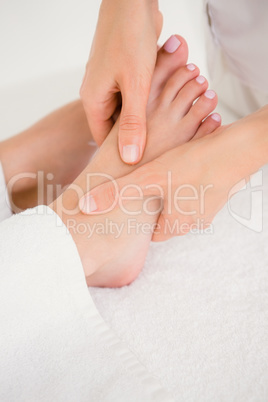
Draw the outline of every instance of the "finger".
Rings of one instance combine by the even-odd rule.
[[[139,168],[132,173],[117,180],[109,181],[93,189],[82,197],[79,203],[80,210],[85,214],[104,214],[110,212],[119,205],[119,201],[124,197],[124,199],[142,199],[147,196],[159,197],[160,198],[164,197],[163,193],[160,189],[160,183],[161,179],[155,177],[150,168],[148,163],[149,169],[145,165]],[[152,183],[158,183],[157,186],[153,186]]]
[[[92,135],[98,146],[101,146],[104,141],[111,130],[114,124],[114,120],[115,119],[111,118],[107,120],[101,120],[100,118],[96,118],[88,117],[88,122]],[[90,115],[90,109],[89,112],[89,117]]]
[[[119,133],[119,151],[123,161],[128,164],[136,164],[142,159],[146,141],[146,110],[151,84],[151,78],[147,74],[147,79],[143,78],[139,79],[135,78],[135,82],[132,77],[126,81],[121,89],[122,97],[122,110],[120,118]]]
[[[156,33],[158,40],[160,36],[162,31],[163,25],[163,14],[158,10],[157,9],[157,13],[153,14],[155,15],[155,19]],[[158,9],[158,4],[157,7]]]
[[[90,129],[94,139],[99,147],[102,144],[107,136],[110,132],[114,124],[113,114],[116,109],[117,105],[116,97],[109,99],[109,102],[103,103],[97,103],[93,104],[84,100],[83,103],[84,108]]]
[[[104,90],[100,91],[101,85],[97,81],[93,82],[93,83],[86,70],[86,74],[82,85],[80,89],[80,95],[85,112],[92,135],[98,146],[100,146],[103,142],[111,130],[114,124],[113,114],[119,104],[120,100],[118,94],[111,91],[108,86],[104,92]]]

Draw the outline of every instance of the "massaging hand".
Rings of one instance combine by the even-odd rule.
[[[120,154],[125,163],[136,164],[142,157],[146,139],[146,109],[150,88],[152,75],[155,67],[157,52],[157,41],[162,28],[162,16],[158,9],[158,0],[129,1],[123,0],[103,0],[100,10],[99,19],[85,75],[80,93],[92,133],[98,145],[102,143],[114,124],[113,115],[120,108],[122,99],[122,112],[120,118],[119,145]]]
[[[193,226],[200,224],[204,228],[211,222],[217,213],[225,204],[233,193],[241,188],[243,179],[254,173],[268,161],[268,142],[267,138],[268,118],[268,108],[266,107],[258,112],[230,126],[224,126],[218,129],[212,134],[202,138],[195,139],[164,154],[150,163],[144,165],[128,175],[113,182],[109,182],[93,189],[87,196],[92,196],[98,209],[93,214],[99,213],[108,209],[112,206],[119,207],[124,197],[146,197],[146,201],[154,196],[160,197],[164,200],[156,230],[153,237],[153,241],[164,241],[176,235],[186,234]],[[171,233],[169,228],[179,222],[179,233]],[[128,187],[132,185],[138,186],[142,192],[135,187]],[[148,209],[148,204],[144,205]]]

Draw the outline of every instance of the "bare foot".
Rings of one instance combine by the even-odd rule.
[[[143,266],[152,235],[152,228],[158,218],[157,214],[149,215],[145,213],[136,214],[142,201],[133,200],[127,203],[128,213],[118,209],[104,215],[88,216],[78,212],[77,206],[81,195],[108,179],[101,177],[91,177],[89,189],[88,178],[93,173],[104,173],[117,178],[130,172],[136,168],[125,164],[121,161],[117,149],[117,141],[118,125],[115,126],[93,160],[72,185],[51,207],[55,210],[69,229],[77,245],[85,272],[88,285],[93,286],[119,287],[129,284],[137,277]],[[142,164],[183,143],[192,139],[195,135],[200,136],[210,133],[221,125],[219,115],[215,114],[207,117],[214,109],[217,103],[217,95],[212,91],[207,91],[208,84],[206,80],[199,76],[199,69],[193,65],[185,66],[188,55],[187,45],[184,39],[179,37],[182,44],[174,54],[169,54],[162,49],[159,51],[155,76],[153,80],[151,94],[148,106],[148,141]],[[96,210],[95,200],[91,200],[83,206],[84,212]],[[151,210],[156,210],[159,205],[159,200],[150,203]],[[79,225],[85,229],[85,233],[78,234]],[[93,230],[89,240],[89,228]],[[193,102],[199,97],[194,106]],[[143,230],[146,224],[147,230]]]

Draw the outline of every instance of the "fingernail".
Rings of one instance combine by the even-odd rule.
[[[178,49],[181,44],[180,40],[174,35],[172,35],[166,42],[164,46],[164,50],[169,53],[173,53]]]
[[[204,95],[209,99],[211,99],[215,98],[216,94],[213,90],[207,90]]]
[[[129,163],[133,163],[138,161],[139,157],[139,146],[137,145],[125,145],[127,146],[123,146],[122,159],[123,157],[124,162]]]
[[[196,81],[200,84],[206,83],[204,82],[206,81],[205,77],[201,76],[198,76],[196,79]]]
[[[193,64],[191,63],[187,65],[187,69],[191,71],[194,71],[196,68],[197,67]]]
[[[217,113],[213,113],[211,116],[211,118],[217,122],[220,122],[221,120],[221,116]]]
[[[95,201],[92,195],[86,195],[81,199],[79,203],[79,207],[82,212],[86,214],[90,214],[90,213],[95,211],[97,210],[97,206]]]

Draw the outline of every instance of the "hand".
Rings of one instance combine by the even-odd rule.
[[[232,125],[219,128],[214,133],[198,139],[193,140],[168,152],[151,162],[144,165],[125,177],[102,185],[93,189],[86,197],[90,196],[90,201],[94,200],[97,210],[91,214],[100,213],[122,203],[123,197],[137,197],[137,195],[145,197],[144,207],[148,205],[148,198],[159,197],[164,201],[159,220],[152,240],[157,241],[167,240],[175,235],[183,235],[190,231],[192,226],[200,223],[204,226],[210,224],[217,213],[225,204],[234,192],[239,190],[238,182],[255,172],[268,161],[268,106],[264,108]],[[174,227],[174,223],[179,223],[179,232],[173,233],[167,229]],[[86,205],[85,199],[80,205]]]
[[[141,160],[146,142],[146,109],[157,53],[157,40],[162,30],[162,16],[158,9],[158,2],[154,0],[133,1],[115,0],[104,0],[101,5],[98,23],[80,94],[86,113],[91,131],[97,144],[101,145],[113,126],[114,122],[113,115],[122,107],[119,135],[119,149],[121,157],[127,164],[136,164]]]
[[[41,204],[48,204],[52,201],[51,197],[57,197],[59,194],[49,192],[52,187],[58,191],[62,191],[63,187],[73,182],[74,180],[87,164],[92,154],[96,149],[96,145],[93,141],[88,125],[81,101],[77,100],[57,110],[44,118],[33,126],[21,133],[0,143],[0,158],[4,171],[6,182],[10,191],[11,202],[14,212]],[[39,178],[39,188],[38,185],[38,176]]]

